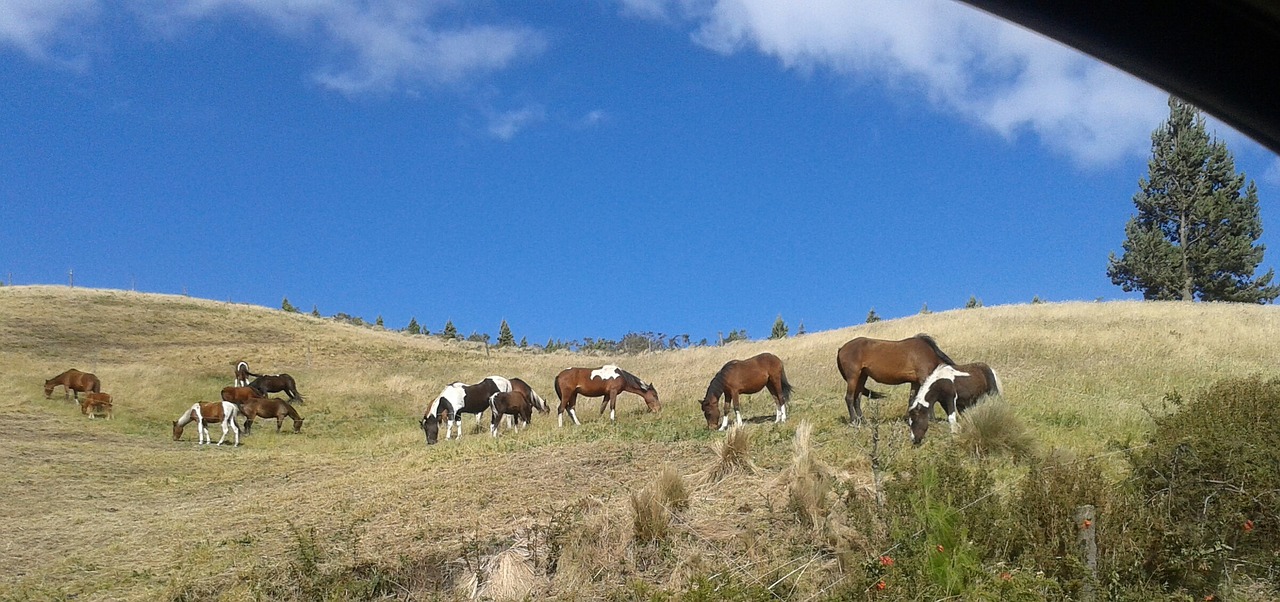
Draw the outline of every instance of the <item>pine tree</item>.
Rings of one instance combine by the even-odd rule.
[[[405,330],[410,334],[416,335],[421,333],[421,326],[416,322],[416,317],[412,317]]]
[[[320,318],[321,316],[320,312],[318,310],[318,306],[313,304],[313,309],[311,312],[312,317]]]
[[[771,331],[770,339],[781,339],[787,337],[789,329],[779,314],[776,319]]]
[[[932,314],[931,309],[930,311],[928,307],[927,303],[928,302],[924,303],[919,313],[922,315]]]
[[[530,346],[528,344],[527,337],[523,335],[520,341],[519,346],[521,349],[526,349]]]
[[[1262,233],[1256,186],[1251,180],[1245,187],[1245,174],[1235,172],[1234,160],[1224,143],[1207,134],[1204,116],[1193,106],[1173,97],[1169,98],[1170,118],[1153,133],[1148,177],[1139,180],[1139,190],[1132,199],[1138,213],[1126,223],[1122,257],[1110,254],[1107,273],[1113,283],[1128,291],[1140,291],[1148,300],[1225,301],[1266,303],[1280,296],[1280,285],[1271,285],[1273,270],[1254,278],[1254,273],[1263,258],[1265,247],[1255,243]]]
[[[454,340],[458,339],[458,334],[456,328],[450,319],[448,320],[441,335],[444,339]]]
[[[281,310],[292,313],[299,313],[298,309],[290,303],[286,296],[282,299]]]
[[[513,334],[505,318],[501,323],[500,326],[497,345],[499,347],[506,347],[515,345],[515,342]]]
[[[384,321],[382,316],[380,314],[376,317],[375,324],[376,326],[381,327],[385,327]]]
[[[882,320],[878,315],[873,306],[869,311],[869,312],[866,318],[866,323],[872,323],[877,322]]]
[[[803,321],[800,321],[797,328],[796,337],[807,333]]]
[[[982,307],[982,303],[980,299],[976,298],[976,296],[971,295],[971,296],[965,306],[966,309],[977,308]]]

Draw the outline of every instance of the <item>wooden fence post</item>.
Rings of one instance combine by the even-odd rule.
[[[1095,592],[1097,580],[1097,549],[1095,515],[1095,507],[1091,505],[1081,505],[1076,510],[1075,519],[1077,530],[1077,537],[1082,561],[1087,569],[1087,574],[1080,592],[1080,601],[1085,602],[1092,602],[1095,598]]]

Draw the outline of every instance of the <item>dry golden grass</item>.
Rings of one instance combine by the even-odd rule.
[[[871,428],[848,426],[835,350],[854,335],[897,339],[928,331],[956,361],[985,361],[1001,375],[1008,406],[1044,449],[1062,447],[1084,456],[1144,433],[1167,391],[1188,392],[1223,377],[1273,373],[1280,360],[1280,313],[1271,306],[1120,302],[1006,306],[942,312],[790,338],[622,357],[484,350],[473,345],[358,327],[264,308],[180,297],[55,287],[5,287],[0,289],[0,482],[1,598],[73,596],[83,600],[149,600],[186,597],[258,599],[248,576],[280,569],[297,551],[299,530],[309,530],[334,550],[325,567],[395,564],[399,558],[466,558],[467,550],[484,549],[474,591],[493,597],[595,597],[635,576],[669,588],[702,571],[723,569],[765,585],[804,565],[788,582],[815,584],[828,562],[789,558],[778,540],[796,536],[774,520],[793,494],[815,519],[830,508],[832,487],[852,491],[850,499],[869,500]],[[582,426],[556,429],[554,416],[535,415],[531,429],[493,440],[469,419],[463,439],[427,447],[415,421],[444,384],[498,374],[521,377],[554,404],[552,379],[561,368],[616,363],[657,385],[665,408],[654,415],[634,395],[621,398],[616,426],[581,403]],[[297,408],[306,419],[302,435],[257,430],[241,448],[196,446],[191,428],[181,442],[172,442],[168,423],[195,400],[215,400],[241,358],[257,372],[290,372],[307,400]],[[709,380],[724,362],[768,350],[782,357],[795,390],[788,424],[772,425],[773,403],[766,393],[747,397],[742,409],[755,419],[738,435],[708,432],[698,404]],[[630,494],[652,486],[665,464],[678,475],[716,474],[688,492],[688,507],[670,519],[670,566],[634,540]],[[89,420],[69,401],[43,399],[42,381],[70,367],[96,373],[114,399],[115,420]],[[900,421],[906,405],[906,387],[873,386],[890,396],[863,404],[868,418],[879,426],[882,460],[930,451],[947,429],[934,428],[922,449],[911,449]],[[545,579],[546,543],[521,548],[529,525],[550,525],[572,515],[572,529],[563,534],[554,578]],[[828,524],[823,531],[834,549],[857,550],[858,525]],[[400,596],[418,600],[446,594],[426,577],[401,583]],[[802,462],[796,436],[802,421],[812,424]],[[778,478],[793,468],[808,481],[796,490]],[[447,571],[452,586],[467,588],[462,571]],[[738,469],[718,471],[727,456],[731,457]]]

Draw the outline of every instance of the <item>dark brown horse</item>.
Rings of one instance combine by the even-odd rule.
[[[92,419],[100,414],[108,419],[112,418],[113,412],[112,398],[110,394],[98,392],[88,392],[84,400],[80,401],[81,413]]]
[[[221,389],[221,400],[238,404],[242,404],[252,399],[264,397],[259,395],[257,390],[246,386],[242,387],[236,387],[228,386]]]
[[[616,420],[616,399],[621,392],[628,392],[641,396],[651,412],[658,412],[662,407],[655,387],[632,374],[613,365],[605,365],[598,369],[586,368],[568,368],[558,374],[555,381],[555,389],[560,402],[558,413],[559,425],[563,427],[563,415],[567,412],[574,423],[580,425],[575,409],[578,395],[589,397],[603,397],[600,414],[607,406],[610,410],[610,421]]]
[[[957,430],[957,416],[987,396],[1001,394],[999,378],[986,363],[976,362],[955,367],[960,370],[952,380],[939,379],[924,386],[917,400],[913,401],[908,412],[908,424],[914,444],[922,443],[934,413],[934,404],[942,405],[953,433]]]
[[[268,397],[266,398],[253,398],[240,405],[239,409],[245,418],[244,429],[246,435],[250,434],[253,421],[258,418],[267,419],[275,418],[277,424],[277,434],[281,431],[283,419],[287,417],[293,419],[293,433],[300,433],[304,420],[288,402],[282,399]]]
[[[953,378],[955,362],[942,351],[932,337],[926,334],[918,334],[905,340],[893,341],[859,337],[849,341],[840,348],[837,355],[837,366],[847,385],[845,399],[851,423],[858,424],[862,423],[861,396],[870,394],[865,387],[868,377],[885,385],[911,384],[911,398],[914,402],[921,386],[941,366],[947,366],[952,370],[942,370],[939,378]]]
[[[549,413],[549,406],[526,382],[519,378],[509,379],[513,391],[518,391],[525,395],[533,407],[543,414]]]
[[[70,369],[50,379],[46,380],[44,384],[46,399],[51,398],[52,391],[58,386],[64,386],[64,399],[68,398],[70,393],[79,401],[78,392],[100,392],[100,380],[93,374],[80,371],[76,369]]]
[[[533,409],[533,404],[527,395],[515,388],[511,391],[495,393],[490,397],[491,417],[491,436],[497,437],[502,416],[511,416],[516,418],[516,424],[512,426],[518,431],[522,423],[526,428],[530,422]]]
[[[294,379],[288,374],[283,373],[276,375],[262,375],[250,382],[248,386],[258,392],[257,397],[266,397],[269,393],[282,392],[287,394],[290,402],[304,402],[302,396],[298,393]]]
[[[711,381],[701,405],[709,429],[727,429],[729,421],[728,414],[731,405],[734,411],[737,425],[742,426],[739,398],[740,394],[753,394],[767,387],[776,402],[775,422],[784,422],[787,418],[787,407],[793,389],[787,380],[782,362],[776,355],[765,352],[745,360],[732,360],[725,364]],[[723,409],[718,403],[724,395]]]

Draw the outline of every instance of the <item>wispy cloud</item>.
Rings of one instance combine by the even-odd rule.
[[[520,132],[530,126],[545,120],[545,110],[540,106],[530,106],[519,109],[495,114],[490,117],[487,131],[494,138],[505,141],[511,140]]]
[[[451,84],[508,67],[518,60],[540,54],[546,46],[545,37],[535,29],[519,25],[453,24],[446,10],[457,5],[448,1],[380,0],[130,0],[123,4],[142,26],[174,37],[214,19],[241,18],[268,25],[278,33],[320,47],[324,56],[334,57],[332,62],[316,66],[315,79],[320,85],[348,94],[394,90],[422,84]],[[78,22],[91,21],[113,5],[103,0],[0,0],[0,42],[14,45],[33,58],[41,58]]]
[[[944,110],[956,112],[1009,138],[1032,132],[1047,145],[1085,165],[1106,164],[1128,156],[1141,156],[1149,150],[1149,134],[1165,115],[1164,93],[1118,70],[1050,40],[951,0],[812,0],[798,3],[762,0],[620,0],[625,14],[692,24],[692,37],[695,42],[724,55],[749,50],[774,57],[786,68],[809,72],[820,69],[861,79],[874,78],[894,87],[919,90]]]
[[[579,129],[587,129],[595,127],[607,120],[608,114],[603,110],[597,109],[591,111],[584,115],[575,122],[575,126]]]
[[[63,55],[55,50],[79,37],[79,33],[87,22],[92,22],[98,15],[98,0],[0,0],[0,45],[10,45],[35,60],[44,60],[77,66],[83,63],[77,52]]]

